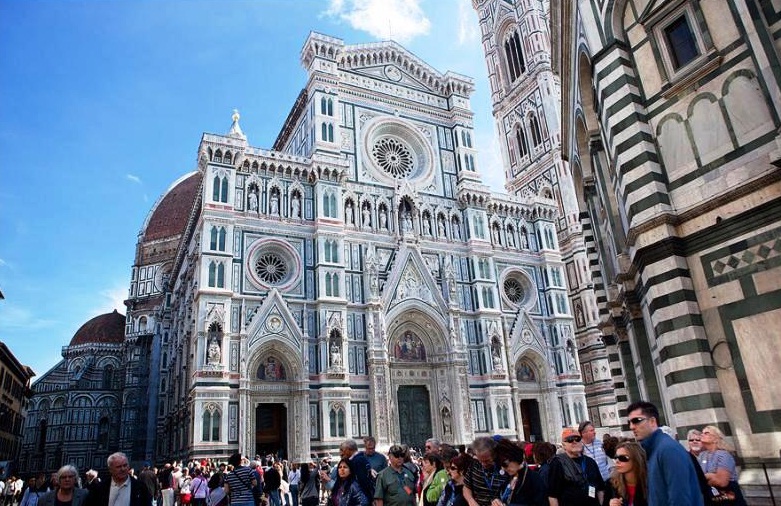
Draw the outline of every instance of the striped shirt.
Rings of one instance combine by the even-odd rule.
[[[464,487],[470,490],[475,501],[481,506],[489,506],[493,499],[499,498],[506,485],[510,480],[510,476],[496,464],[487,470],[479,461],[475,459],[466,471],[464,478]]]
[[[592,443],[588,444],[583,441],[583,455],[590,457],[597,463],[603,480],[607,481],[609,479],[612,466],[610,461],[604,451],[602,441],[595,439]]]
[[[253,476],[251,471],[248,467],[240,466],[235,468],[232,472],[225,474],[225,481],[229,486],[231,503],[253,503],[254,500],[251,488]]]

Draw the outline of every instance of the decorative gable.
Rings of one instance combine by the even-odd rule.
[[[256,311],[247,329],[248,341],[248,346],[250,350],[258,346],[261,339],[271,335],[287,343],[293,348],[299,350],[303,349],[303,334],[287,305],[277,289],[272,289],[266,298]]]
[[[412,299],[417,299],[427,304],[443,315],[447,315],[448,307],[435,280],[432,276],[421,254],[417,249],[402,245],[396,258],[396,262],[390,274],[383,293],[383,298],[386,306],[389,310],[399,304]]]

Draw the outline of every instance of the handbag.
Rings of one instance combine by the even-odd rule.
[[[746,502],[739,488],[739,486],[736,482],[730,481],[727,487],[712,487],[711,490],[712,491],[711,504],[722,506],[746,506]]]

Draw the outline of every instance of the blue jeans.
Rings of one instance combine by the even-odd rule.
[[[292,506],[298,506],[298,499],[299,485],[297,484],[291,484],[289,487],[290,492],[292,499]]]
[[[269,505],[272,506],[281,506],[281,501],[280,492],[277,488],[277,490],[272,491],[268,494],[269,500]]]

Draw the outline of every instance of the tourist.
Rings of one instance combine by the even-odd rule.
[[[119,452],[109,455],[107,463],[111,479],[103,482],[93,491],[89,493],[86,502],[87,506],[151,506],[152,498],[149,494],[147,488],[136,479],[130,475],[130,468],[127,457],[124,453]]]
[[[596,462],[600,470],[600,474],[605,481],[610,477],[611,465],[610,461],[604,451],[602,441],[596,438],[596,433],[595,428],[591,421],[586,420],[580,423],[578,430],[582,438],[583,450],[583,455],[590,457]]]
[[[404,466],[404,460],[407,453],[405,449],[398,445],[392,445],[389,450],[389,466],[377,475],[374,498],[376,506],[415,506],[416,480],[414,474]]]
[[[702,451],[698,454],[698,460],[704,473],[705,478],[708,484],[712,488],[713,502],[717,504],[729,501],[736,506],[745,506],[746,503],[739,485],[735,461],[724,441],[723,433],[716,426],[707,426],[702,429],[701,436]]]
[[[631,404],[628,408],[629,427],[646,452],[648,473],[648,505],[653,506],[703,506],[703,497],[698,485],[697,475],[688,453],[679,443],[662,432],[659,427],[659,414],[657,409],[652,403],[642,401]]]
[[[492,506],[509,506],[513,505],[532,506],[544,506],[548,504],[545,485],[538,473],[530,468],[526,461],[525,452],[520,446],[506,439],[497,442],[496,454],[504,470],[511,478],[500,497],[492,501]]]
[[[350,461],[346,458],[342,458],[337,465],[337,476],[331,491],[331,495],[326,506],[368,506],[370,501],[351,472]]]
[[[422,459],[421,463],[423,475],[423,482],[421,486],[421,493],[418,502],[419,506],[436,506],[448,480],[447,470],[445,471],[442,460],[438,454],[434,453],[427,453]]]
[[[615,456],[615,466],[609,479],[606,491],[606,500],[609,500],[608,506],[646,506],[648,494],[647,465],[645,452],[640,444],[628,441],[617,444]]]
[[[252,489],[257,486],[257,481],[253,475],[251,469],[247,466],[242,465],[242,457],[240,453],[233,453],[228,460],[228,464],[233,467],[232,471],[226,473],[224,477],[224,489],[225,493],[229,498],[231,506],[255,506],[255,494]]]
[[[552,459],[548,476],[548,494],[550,506],[598,506],[603,502],[605,484],[595,460],[583,455],[583,446],[580,434],[573,428],[564,428],[561,435],[562,443],[564,452],[558,454]]]
[[[471,456],[465,453],[461,453],[451,459],[447,469],[450,479],[445,487],[438,503],[438,506],[467,506],[467,503],[463,496],[464,476],[467,470],[470,466],[473,460]]]
[[[43,496],[38,502],[38,506],[82,506],[85,502],[90,492],[86,489],[77,488],[78,476],[78,471],[73,465],[65,465],[58,470],[56,474],[57,478],[57,487]]]
[[[502,469],[496,459],[495,450],[497,442],[492,438],[486,436],[475,438],[472,447],[475,458],[468,469],[464,478],[464,484],[463,495],[469,506],[489,506],[495,498],[499,498],[509,481],[509,477]]]
[[[376,451],[376,439],[372,436],[368,436],[364,438],[364,448],[363,452],[360,452],[369,462],[372,472],[372,478],[374,479],[379,472],[388,466],[388,460],[386,456]]]

